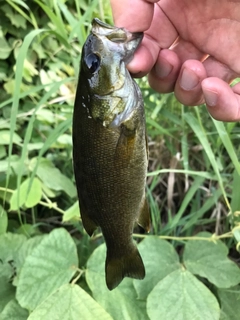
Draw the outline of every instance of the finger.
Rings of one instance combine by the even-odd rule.
[[[120,0],[122,1],[116,0],[110,0],[111,4],[114,21],[114,24],[119,27],[123,27],[133,32],[141,32],[147,30],[150,26],[152,20],[154,8],[154,3],[159,0]]]
[[[174,89],[175,83],[179,73],[181,64],[179,59],[177,55],[172,51],[167,49],[164,49],[160,51],[157,61],[154,67],[149,74],[148,79],[150,86],[156,91],[161,93],[165,93],[172,92]]]
[[[240,121],[240,85],[239,83],[232,88],[228,84],[222,80],[214,77],[206,79],[202,81],[202,88],[204,96],[208,110],[212,117],[217,120],[226,121]]]
[[[237,78],[238,77],[237,73],[236,73],[230,69],[227,65],[221,63],[214,58],[210,56],[203,62],[203,64],[206,70],[208,78],[209,77],[216,77],[221,79],[228,83],[231,83],[233,79]]]
[[[207,76],[206,70],[201,62],[196,60],[188,60],[183,64],[178,78],[175,86],[174,91],[175,95],[180,102],[186,105],[192,106],[201,104],[204,102],[202,90],[201,83]]]
[[[186,41],[179,39],[171,46],[171,50],[164,50],[160,51],[158,58],[154,67],[149,76],[149,81],[152,88],[161,93],[164,93],[173,91],[180,71],[180,65],[186,61],[190,59],[199,60],[203,60],[206,58],[206,54],[200,51],[193,45]],[[176,91],[177,95],[182,98],[182,94],[178,93],[179,90],[177,86]],[[202,99],[199,95],[198,102],[202,101]],[[194,99],[192,103],[197,102],[193,95]],[[193,69],[196,68],[194,61]],[[198,89],[201,91],[201,87],[199,85]],[[198,80],[201,81],[202,77]],[[186,102],[186,99],[182,100]],[[197,77],[200,75],[196,75]],[[196,91],[195,96],[196,98]]]
[[[155,63],[158,57],[161,48],[167,48],[174,42],[178,35],[176,30],[165,14],[164,14],[159,6],[155,4],[153,19],[150,27],[144,34],[144,38],[139,48],[135,54],[133,60],[129,63],[128,68],[131,73],[136,74],[133,76],[139,77],[147,74],[151,70]]]
[[[172,45],[170,49],[175,52],[178,56],[181,62],[183,63],[187,60],[191,60],[190,59],[202,61],[205,60],[208,55],[202,51],[198,49],[195,45],[179,37],[177,41]]]
[[[159,54],[160,50],[160,48],[157,42],[146,35],[143,39],[141,45],[137,50],[134,55],[134,59],[127,65],[128,69],[133,75],[135,77],[141,77],[147,74],[153,67]]]
[[[173,22],[181,37],[192,43],[201,50],[212,56],[217,60],[230,66],[235,72],[240,73],[239,46],[240,22],[240,3],[238,0],[230,1],[221,1],[217,0],[207,1],[200,1],[196,0],[188,1],[177,1],[161,0],[159,4],[164,12],[168,15],[169,19]]]
[[[157,3],[154,6],[154,12],[153,17],[150,28],[145,32],[149,37],[153,39],[158,43],[161,48],[169,48],[174,42],[177,38],[178,37],[178,33],[173,24],[165,14]]]

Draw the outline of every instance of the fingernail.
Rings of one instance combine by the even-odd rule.
[[[157,76],[157,77],[162,78],[166,78],[171,72],[173,68],[173,67],[166,59],[162,58],[161,57],[161,62],[157,64],[156,65],[155,69]]]
[[[213,91],[208,90],[204,89],[206,90],[203,90],[204,95],[206,104],[211,107],[216,106],[218,98],[218,93]]]
[[[198,84],[199,83],[199,79],[197,75],[192,71],[186,68],[184,68],[182,74],[180,82],[180,85],[184,90],[189,91],[194,89]]]

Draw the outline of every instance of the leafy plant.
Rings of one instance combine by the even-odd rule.
[[[75,319],[160,319],[210,319],[239,320],[240,279],[239,262],[240,224],[240,201],[238,190],[240,182],[239,145],[240,130],[239,123],[221,123],[210,118],[203,107],[189,108],[178,103],[172,94],[160,95],[150,89],[146,79],[138,80],[145,102],[150,154],[147,193],[151,211],[152,228],[149,235],[135,235],[146,269],[146,278],[142,281],[126,278],[112,293],[106,289],[104,272],[105,248],[100,232],[89,239],[81,224],[72,167],[72,151],[71,128],[73,105],[82,46],[89,32],[92,18],[96,16],[112,24],[109,4],[103,1],[75,0],[36,0],[32,1],[8,0],[1,2],[0,51],[0,277],[0,320]]]
[[[228,247],[218,240],[213,242],[214,238],[208,233],[200,233],[191,241],[186,243],[181,262],[175,249],[170,243],[155,236],[148,236],[139,245],[140,252],[145,262],[146,270],[146,278],[142,281],[126,279],[111,293],[105,285],[104,266],[106,251],[105,245],[101,245],[96,249],[88,260],[85,271],[78,268],[77,246],[64,228],[54,230],[47,235],[38,236],[28,239],[23,235],[7,233],[0,236],[1,268],[0,278],[2,291],[0,308],[2,311],[0,319],[17,319],[18,313],[22,319],[66,319],[84,319],[98,316],[103,319],[157,319],[161,317],[168,319],[194,319],[211,319],[220,319],[221,310],[219,302],[223,304],[222,315],[223,319],[233,312],[228,306],[230,297],[239,298],[239,287],[233,287],[238,285],[240,281],[240,271],[237,265],[228,258]],[[87,284],[91,290],[91,294],[87,293],[85,288]],[[80,280],[85,273],[86,283]],[[202,284],[199,277],[204,280]]]

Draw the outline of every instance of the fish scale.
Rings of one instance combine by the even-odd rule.
[[[145,195],[145,185],[147,169],[147,151],[144,108],[140,90],[123,64],[131,59],[142,38],[142,34],[133,34],[124,29],[113,27],[105,24],[98,19],[94,19],[91,32],[83,48],[80,66],[80,71],[75,101],[73,119],[73,160],[75,177],[83,226],[90,236],[99,225],[101,229],[107,246],[107,254],[105,267],[107,287],[111,290],[118,286],[125,276],[140,279],[145,277],[145,269],[140,255],[132,237],[133,229],[136,222],[146,230],[149,230],[149,213]]]

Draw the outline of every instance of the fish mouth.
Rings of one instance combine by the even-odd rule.
[[[113,26],[110,25],[103,22],[97,18],[94,18],[92,22],[92,31],[94,34],[98,34],[98,36],[104,36],[110,40],[111,41],[117,43],[128,43],[133,41],[134,43],[134,47],[137,48],[141,41],[143,37],[143,33],[141,32],[131,32],[124,28],[120,28]]]
[[[141,32],[136,32],[132,33],[128,31],[127,32],[128,36],[127,38],[127,42],[129,42],[133,41],[135,43],[134,47],[135,45],[135,50],[137,49],[141,42],[143,38],[143,33]]]
[[[130,33],[130,39],[131,37],[130,41],[133,40],[137,40],[141,41],[143,37],[143,32],[134,32],[132,33],[128,31],[129,35]]]
[[[107,29],[115,29],[115,27],[108,24],[104,22],[97,18],[94,18],[92,21],[92,26],[93,28],[97,27],[101,27]]]

